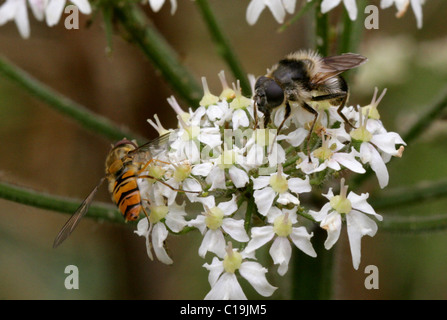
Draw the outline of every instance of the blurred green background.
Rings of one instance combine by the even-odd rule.
[[[52,242],[69,215],[42,210],[0,199],[0,299],[202,299],[209,290],[208,273],[202,266],[206,262],[196,254],[202,238],[197,231],[181,237],[169,236],[167,245],[174,263],[171,267],[148,259],[144,240],[133,233],[135,227],[95,222],[85,218],[74,234],[58,249],[52,249]],[[173,92],[140,51],[117,36],[113,38],[114,50],[110,56],[105,53],[106,43],[102,21],[98,19],[86,29],[84,16],[79,30],[65,30],[61,21],[57,27],[50,28],[31,17],[31,39],[21,39],[13,22],[0,27],[0,53],[41,81],[90,109],[150,139],[158,135],[145,120],[157,113],[166,128],[175,126],[175,115],[166,100]],[[423,8],[424,24],[421,30],[417,29],[414,15],[411,9],[400,20],[395,17],[395,7],[380,11],[379,30],[365,30],[359,52],[370,59],[351,80],[351,103],[364,105],[369,103],[375,87],[389,89],[379,108],[385,128],[402,134],[435,102],[447,85],[447,31],[444,25],[447,1],[429,0]],[[0,180],[55,194],[83,199],[103,176],[105,157],[112,142],[82,129],[79,125],[54,111],[5,79],[0,78]],[[447,230],[420,234],[387,232],[380,229],[374,238],[365,237],[362,242],[362,261],[358,272],[353,269],[345,229],[336,247],[336,275],[334,299],[447,299]],[[258,76],[285,54],[312,45],[313,22],[308,15],[282,33],[276,32],[279,26],[266,8],[255,26],[249,26],[244,17],[249,0],[210,1],[211,4],[247,72]],[[182,63],[198,77],[206,76],[212,92],[219,93],[221,89],[216,73],[225,69],[228,81],[234,81],[229,70],[219,57],[193,1],[179,1],[177,12],[171,17],[169,2],[156,15],[146,6],[147,14],[180,55]],[[394,188],[407,187],[430,181],[440,181],[447,176],[446,119],[439,119],[416,141],[407,146],[402,159],[396,159],[389,165],[390,185],[381,192],[374,176],[357,193],[366,192],[379,197]],[[447,214],[447,200],[438,199],[381,211],[385,217],[391,215],[426,216]],[[364,268],[371,264],[380,268],[379,290],[366,290]],[[290,271],[285,277],[269,276],[272,283],[280,288],[271,298],[289,299]],[[66,265],[76,265],[79,269],[80,290],[65,290]],[[107,191],[104,187],[97,196],[97,200],[110,202]],[[331,13],[331,19],[337,20],[344,9],[340,6]],[[261,298],[247,288],[248,298]],[[359,20],[367,16],[359,11]]]

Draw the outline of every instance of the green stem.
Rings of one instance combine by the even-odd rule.
[[[305,2],[304,4],[298,12],[289,20],[284,23],[278,30],[278,32],[283,32],[294,23],[296,23],[303,15],[309,11],[309,9],[313,7],[315,2],[313,1],[309,2]]]
[[[315,19],[316,23],[315,28],[315,45],[318,53],[323,56],[327,56],[329,53],[329,19],[328,14],[321,14],[321,0],[318,4],[315,8]]]
[[[243,94],[247,96],[251,96],[251,87],[247,75],[242,66],[235,52],[231,46],[230,41],[224,33],[213,12],[207,0],[196,0],[195,2],[197,5],[205,23],[216,45],[218,54],[223,58],[231,70],[235,78],[240,80],[241,89]]]
[[[177,54],[165,39],[151,23],[139,7],[135,4],[123,2],[121,6],[115,8],[115,16],[127,32],[130,40],[136,43],[146,56],[162,74],[165,79],[178,94],[183,99],[193,108],[198,107],[203,91],[195,78],[181,63]]]
[[[333,292],[333,284],[334,276],[333,272],[334,258],[334,249],[328,251],[324,247],[324,242],[327,236],[327,231],[315,225],[312,242],[318,257],[314,258],[307,255],[297,248],[293,246],[292,283],[292,299],[299,300],[327,300],[332,298]]]
[[[390,232],[407,233],[428,233],[434,231],[443,231],[447,230],[447,214],[436,215],[423,217],[417,216],[409,216],[405,217],[399,216],[384,216],[382,222],[378,222],[379,230],[384,231]]]
[[[340,43],[338,51],[339,55],[340,54],[351,52],[356,52],[361,40],[364,28],[363,21],[360,17],[353,21],[350,18],[347,10],[344,10],[343,15],[343,26],[340,33]],[[363,13],[366,6],[366,0],[358,0],[357,4],[359,15]]]
[[[439,181],[431,181],[431,182],[405,188],[401,188],[387,191],[386,194],[380,194],[369,201],[372,206],[377,210],[399,208],[405,205],[410,205],[427,201],[432,201],[447,196],[447,180],[443,180]]]
[[[419,117],[417,122],[413,124],[409,130],[403,136],[403,140],[408,144],[416,139],[423,134],[428,127],[437,119],[441,116],[443,112],[447,107],[447,89],[444,89],[442,93],[438,99],[429,110],[426,114]]]
[[[69,117],[88,129],[103,136],[109,140],[120,140],[124,137],[131,139],[137,139],[139,143],[144,143],[145,139],[131,132],[127,129],[121,126],[116,125],[109,120],[99,115],[92,112],[85,107],[75,102],[50,88],[4,58],[0,56],[0,75],[13,82],[53,108],[59,112]]]
[[[39,192],[28,188],[21,187],[0,181],[0,198],[35,207],[59,212],[73,214],[80,205],[82,201],[69,198],[52,195],[43,192]],[[114,205],[103,203],[94,202],[90,207],[87,216],[93,218],[113,222],[123,223],[124,220],[121,214]]]

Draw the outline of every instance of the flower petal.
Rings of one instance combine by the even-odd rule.
[[[235,240],[239,242],[245,242],[249,241],[249,238],[245,230],[244,225],[244,220],[238,220],[231,218],[224,218],[222,224],[222,229],[227,233]]]
[[[253,252],[271,240],[274,236],[273,226],[267,226],[263,227],[253,227],[251,230],[251,239],[247,245],[245,249],[246,252],[249,253]]]
[[[308,233],[305,227],[301,227],[293,228],[290,237],[292,241],[298,249],[299,249],[308,255],[312,257],[316,257],[318,255],[317,254],[314,249],[310,240],[312,238],[313,234],[314,233]]]
[[[247,300],[247,299],[240,285],[237,280],[235,273],[223,273],[221,277],[219,278],[210,291],[204,298],[206,300]]]
[[[291,258],[292,250],[289,240],[285,237],[277,237],[273,242],[269,252],[273,260],[274,264],[279,264],[278,270],[278,274],[282,276],[287,272],[290,259]]]
[[[206,253],[209,251],[215,253],[218,257],[223,258],[225,255],[225,246],[226,246],[224,237],[222,231],[219,229],[215,230],[208,230],[205,235],[199,248],[199,256],[205,258]]]
[[[265,274],[267,273],[267,269],[264,268],[257,262],[246,261],[241,264],[239,271],[242,276],[249,282],[258,293],[265,297],[271,296],[277,288],[271,285],[267,280]]]
[[[268,212],[272,206],[274,198],[276,197],[276,194],[271,187],[266,187],[266,188],[259,190],[255,190],[253,195],[255,199],[255,202],[257,206],[258,210],[259,213],[265,216]]]
[[[348,214],[346,215],[347,227],[349,241],[354,269],[358,269],[360,263],[361,255],[361,239],[364,235],[368,235],[372,237],[376,234],[377,230],[377,225],[374,221],[364,214],[357,211],[353,210]]]
[[[169,257],[164,247],[164,243],[168,235],[168,231],[163,223],[156,223],[153,228],[152,233],[152,241],[154,252],[158,260],[163,263],[168,264],[172,264],[173,260]]]

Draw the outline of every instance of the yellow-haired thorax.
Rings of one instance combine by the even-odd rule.
[[[321,68],[321,56],[315,51],[308,49],[310,50],[300,50],[296,52],[291,53],[286,56],[285,59],[298,61],[299,60],[304,61],[302,62],[306,63],[308,75],[311,78],[317,74]]]
[[[106,175],[114,175],[123,167],[126,160],[128,153],[136,149],[136,145],[130,141],[126,142],[121,142],[121,141],[115,145],[109,153],[106,159],[105,166]]]

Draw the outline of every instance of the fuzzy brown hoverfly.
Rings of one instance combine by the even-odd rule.
[[[338,106],[337,112],[346,123],[353,127],[342,112],[348,98],[349,92],[347,83],[340,74],[345,71],[355,68],[366,62],[367,58],[358,54],[348,53],[336,56],[324,57],[313,51],[300,51],[288,55],[271,68],[266,75],[259,77],[255,84],[254,107],[255,129],[258,125],[257,108],[264,114],[264,128],[268,125],[273,110],[285,104],[285,115],[277,131],[279,133],[292,111],[292,107],[301,107],[315,116],[309,132],[309,137],[312,132],[318,117],[318,112],[311,106],[316,102],[327,102],[334,106]]]
[[[143,212],[148,219],[149,215],[143,205],[143,201],[149,201],[146,199],[142,199],[138,185],[137,179],[143,178],[154,179],[177,191],[184,191],[175,189],[166,183],[149,175],[142,174],[150,164],[156,161],[164,162],[156,159],[157,155],[161,154],[167,150],[176,132],[171,132],[157,138],[138,147],[134,142],[124,139],[114,144],[106,159],[105,166],[105,175],[85,199],[79,207],[62,228],[54,241],[53,248],[59,246],[73,231],[87,212],[99,188],[107,178],[109,186],[109,190],[112,196],[112,200],[118,207],[126,222],[137,220],[142,212]]]

